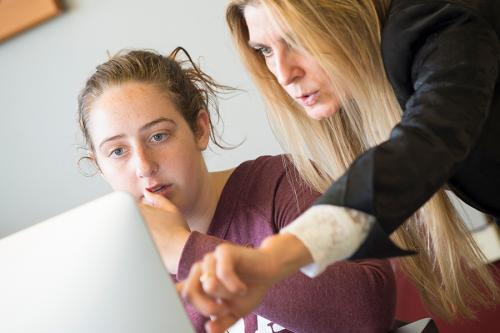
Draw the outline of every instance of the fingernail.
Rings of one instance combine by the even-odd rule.
[[[149,198],[148,198],[145,196],[144,195],[143,201],[144,203],[151,206],[153,205],[153,201]]]

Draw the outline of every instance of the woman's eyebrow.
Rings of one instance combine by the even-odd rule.
[[[122,134],[118,134],[120,135],[116,135],[105,139],[99,144],[99,149],[102,149],[102,146],[106,143],[110,141],[111,141],[122,138],[126,135]]]
[[[142,132],[147,130],[156,125],[160,123],[165,122],[169,123],[175,126],[177,126],[176,122],[173,120],[169,118],[163,117],[161,117],[148,123],[141,127],[140,131]]]
[[[162,117],[147,123],[143,126],[140,129],[141,133],[160,123],[165,122],[169,123],[175,126],[176,126],[176,124],[174,120],[168,118]],[[111,137],[105,138],[99,145],[100,150],[104,144],[110,141],[116,140],[125,137],[125,135],[123,134],[119,134]]]
[[[261,43],[251,42],[253,41],[248,41],[248,45],[252,48],[257,49],[265,47],[267,47],[267,45]]]

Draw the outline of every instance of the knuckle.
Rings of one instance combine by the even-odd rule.
[[[207,263],[214,259],[214,257],[213,253],[208,253],[204,255],[203,260],[203,261]]]
[[[203,288],[207,294],[213,295],[214,294],[217,292],[217,285],[214,279],[212,279],[208,281],[206,282],[208,283],[204,284]]]
[[[215,252],[216,256],[221,257],[219,256],[224,256],[228,254],[230,250],[231,246],[230,244],[221,244],[216,247]]]

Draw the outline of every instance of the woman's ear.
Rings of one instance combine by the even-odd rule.
[[[208,112],[205,110],[200,110],[197,116],[196,124],[197,124],[196,128],[197,128],[195,135],[195,139],[198,147],[202,151],[206,149],[208,145],[210,134],[210,124]]]
[[[100,169],[94,154],[93,154],[89,152],[83,156],[78,160],[77,164],[80,171],[83,175],[90,177],[92,177],[98,174],[102,175],[102,173]]]
[[[95,169],[96,170],[96,174],[103,176],[102,172],[100,168],[96,158],[93,152],[89,152],[88,155],[88,159],[89,161]]]

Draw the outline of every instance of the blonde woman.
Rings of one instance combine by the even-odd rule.
[[[389,240],[389,234],[400,247],[417,251],[416,255],[403,257],[401,264],[419,288],[424,299],[435,314],[445,318],[460,316],[472,317],[471,303],[489,304],[497,296],[497,289],[488,269],[481,262],[481,254],[443,189],[450,189],[469,204],[498,219],[500,215],[500,130],[499,30],[500,5],[498,1],[373,0],[232,0],[227,9],[227,21],[244,63],[267,101],[271,125],[302,176],[317,190],[325,193],[315,204],[278,235],[265,239],[258,250],[222,245],[193,268],[182,293],[191,303],[214,316],[208,326],[212,332],[218,332],[259,303],[269,286],[300,269],[311,277],[317,276],[330,264],[345,259],[408,255]],[[210,297],[226,299],[226,303],[216,302]]]

